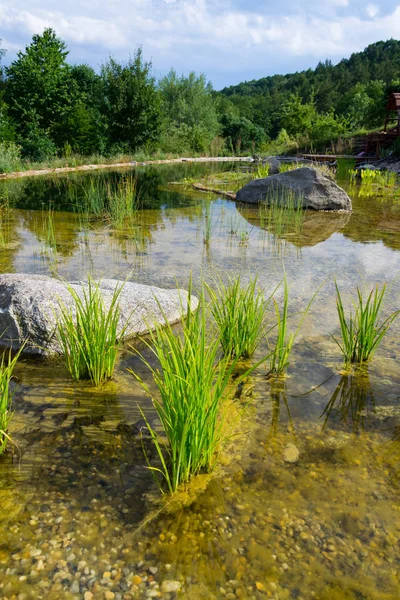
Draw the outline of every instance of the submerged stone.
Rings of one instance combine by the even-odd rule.
[[[50,356],[62,353],[56,335],[56,324],[60,311],[60,302],[68,309],[74,309],[74,300],[68,288],[69,285],[80,297],[87,286],[86,282],[64,282],[47,276],[23,274],[2,274],[0,278],[0,345],[18,350],[24,341],[27,342],[24,352],[28,354]],[[174,323],[180,320],[182,313],[188,310],[188,295],[186,291],[177,289],[163,289],[131,282],[126,282],[110,279],[104,279],[98,284],[107,310],[112,300],[116,286],[123,286],[118,299],[120,313],[119,326],[125,338],[146,333],[153,326],[158,323]],[[190,309],[194,310],[198,304],[198,300],[192,296]]]
[[[299,451],[297,447],[293,444],[289,443],[285,448],[283,454],[283,460],[288,463],[297,463],[299,459]]]
[[[303,209],[320,210],[343,210],[348,211],[352,210],[351,200],[347,193],[333,181],[320,172],[309,167],[303,167],[294,170],[251,181],[236,193],[236,200],[243,203],[256,204],[264,202],[268,204],[275,203],[279,206],[286,206],[291,202],[297,202]]]

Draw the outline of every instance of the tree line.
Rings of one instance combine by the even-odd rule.
[[[69,65],[67,44],[51,29],[47,29],[41,34],[34,35],[31,42],[9,66],[0,68],[0,154],[7,152],[10,158],[20,157],[35,161],[45,161],[56,156],[69,156],[73,154],[110,156],[142,150],[149,154],[158,151],[181,154],[195,153],[216,155],[268,151],[273,139],[289,142],[301,137],[317,145],[356,129],[382,126],[386,99],[391,90],[400,89],[400,42],[393,40],[374,44],[334,66],[328,61],[319,64],[316,68],[283,76],[278,75],[244,83],[215,92],[204,75],[179,76],[173,69],[157,82],[154,76],[151,63],[146,61],[139,46],[127,62],[119,62],[111,57],[105,61],[98,72],[86,64]],[[0,59],[4,57],[5,50],[0,50]]]

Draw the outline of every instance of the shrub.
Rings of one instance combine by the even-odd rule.
[[[0,173],[7,173],[19,170],[21,167],[21,156],[20,147],[13,142],[0,142]]]

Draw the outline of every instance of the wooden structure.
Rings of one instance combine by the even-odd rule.
[[[387,112],[384,125],[384,132],[387,132],[387,126],[390,121],[396,121],[396,127],[390,131],[397,131],[398,134],[400,134],[400,93],[392,93],[389,98],[386,108]],[[396,116],[393,116],[393,112],[396,112]]]

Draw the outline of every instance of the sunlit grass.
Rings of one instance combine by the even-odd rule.
[[[119,331],[119,323],[120,311],[118,301],[124,284],[116,286],[109,306],[106,306],[100,288],[100,282],[96,283],[89,277],[87,286],[82,286],[82,291],[78,292],[69,285],[68,289],[73,299],[72,309],[61,302],[59,304],[59,315],[57,319],[57,337],[62,349],[64,364],[74,380],[90,379],[94,385],[99,385],[113,376],[119,345],[118,339],[123,336],[124,330]]]
[[[141,356],[151,373],[158,393],[154,394],[143,380],[134,374],[152,399],[158,415],[166,441],[147,423],[160,463],[159,467],[149,465],[161,489],[165,485],[170,493],[176,491],[180,485],[189,482],[195,474],[212,471],[218,457],[218,452],[225,439],[224,428],[223,405],[229,394],[229,383],[236,366],[237,359],[232,360],[229,355],[221,356],[219,336],[209,327],[208,316],[208,309],[203,286],[199,293],[199,306],[195,312],[188,312],[183,318],[181,334],[177,334],[171,325],[157,325],[150,334],[147,346],[157,360],[159,367],[153,366],[152,362]],[[238,384],[261,363],[258,363],[234,381]],[[189,290],[189,305],[192,295],[190,285]]]
[[[357,288],[357,299],[354,312],[350,310],[349,317],[346,316],[339,288],[336,281],[335,283],[337,295],[336,300],[337,311],[340,324],[341,340],[332,335],[332,337],[339,347],[341,351],[346,364],[367,362],[372,359],[378,347],[390,326],[399,314],[399,310],[393,312],[384,320],[382,316],[384,299],[386,292],[386,283],[380,290],[377,285],[365,298],[359,288]]]
[[[12,410],[12,402],[13,392],[11,388],[11,382],[15,366],[23,349],[23,347],[12,357],[11,351],[3,353],[0,362],[0,455],[4,452],[9,442],[12,443],[12,439],[9,433],[9,425],[13,415]]]
[[[265,228],[270,230],[276,235],[281,236],[287,233],[301,233],[305,218],[305,210],[303,207],[303,198],[291,190],[287,190],[282,187],[282,189],[276,190],[267,197],[266,201],[259,204],[260,225]]]
[[[269,176],[270,169],[270,165],[267,163],[264,164],[259,166],[258,167],[255,173],[257,179],[258,178],[264,178]]]
[[[266,303],[263,292],[257,285],[257,277],[252,277],[247,285],[243,286],[240,275],[234,278],[229,278],[227,285],[219,278],[214,281],[213,286],[206,285],[211,298],[211,312],[217,325],[224,354],[231,357],[246,358],[252,357],[262,338],[266,307]]]

